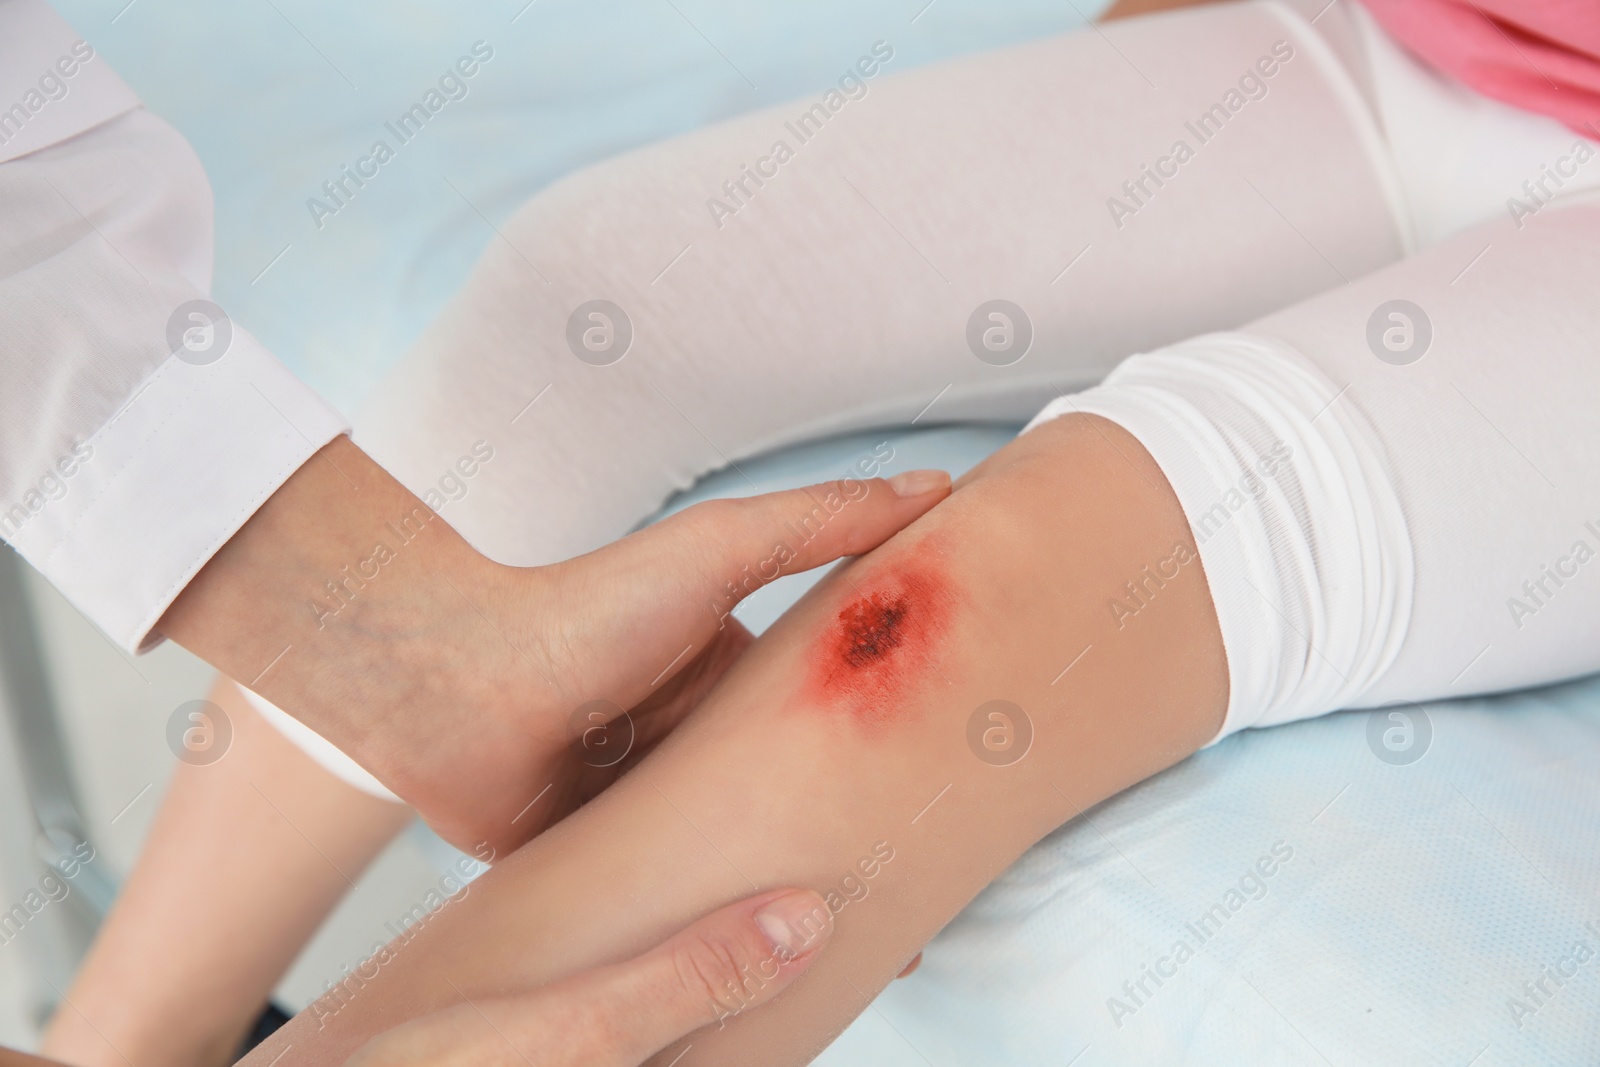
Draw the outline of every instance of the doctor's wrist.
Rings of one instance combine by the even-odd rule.
[[[189,583],[158,624],[161,632],[318,731],[384,778],[382,764],[402,761],[407,743],[404,718],[426,718],[448,699],[457,671],[482,664],[485,640],[494,638],[493,618],[508,601],[520,605],[533,572],[497,565],[473,549],[448,524],[345,436],[322,448],[286,481]]]
[[[705,502],[582,557],[545,567],[514,568],[490,561],[360,449],[341,436],[296,471],[200,572],[161,619],[161,631],[324,736],[416,809],[440,835],[463,849],[502,852],[519,844],[597,792],[681,721],[750,639],[729,615],[743,596],[766,581],[872,549],[950,495],[950,477],[942,472],[904,472],[891,479],[852,479],[743,499]],[[630,713],[613,740],[606,726]],[[598,754],[587,749],[591,741],[613,746]]]

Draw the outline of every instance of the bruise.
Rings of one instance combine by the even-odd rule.
[[[866,726],[880,726],[905,721],[915,713],[917,692],[929,684],[944,684],[936,663],[953,613],[954,599],[941,555],[925,550],[885,562],[855,577],[847,572],[839,587],[845,596],[811,650],[806,681],[801,690],[802,707],[841,713]]]

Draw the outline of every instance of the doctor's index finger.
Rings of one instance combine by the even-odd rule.
[[[947,471],[915,469],[888,478],[846,479],[747,497],[705,501],[686,509],[656,527],[660,536],[698,560],[702,571],[726,594],[730,607],[767,582],[874,549],[949,496],[952,482]]]

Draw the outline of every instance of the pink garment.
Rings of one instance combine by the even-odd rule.
[[[1387,32],[1417,57],[1482,94],[1527,110],[1550,115],[1586,137],[1600,140],[1600,0],[1360,0]]]

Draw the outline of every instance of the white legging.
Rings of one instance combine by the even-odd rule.
[[[1600,668],[1600,401],[1600,205],[1581,198],[1512,215],[1500,200],[1519,190],[1423,195],[1409,123],[1436,126],[1439,94],[1521,132],[1510,173],[1539,177],[1538,152],[1571,146],[1574,136],[1444,86],[1397,92],[1395,52],[1346,4],[1327,9],[1315,28],[1289,4],[1198,7],[895,75],[892,42],[866,43],[850,90],[755,114],[584,170],[537,196],[503,227],[468,282],[358,421],[357,439],[420,495],[439,488],[480,440],[494,453],[445,517],[483,552],[525,566],[568,557],[615,538],[699,476],[753,454],[828,433],[896,424],[1023,418],[1080,409],[1113,418],[1143,442],[1171,481],[1193,527],[1226,645],[1232,690],[1224,733],[1330,711],[1528,685]]]

